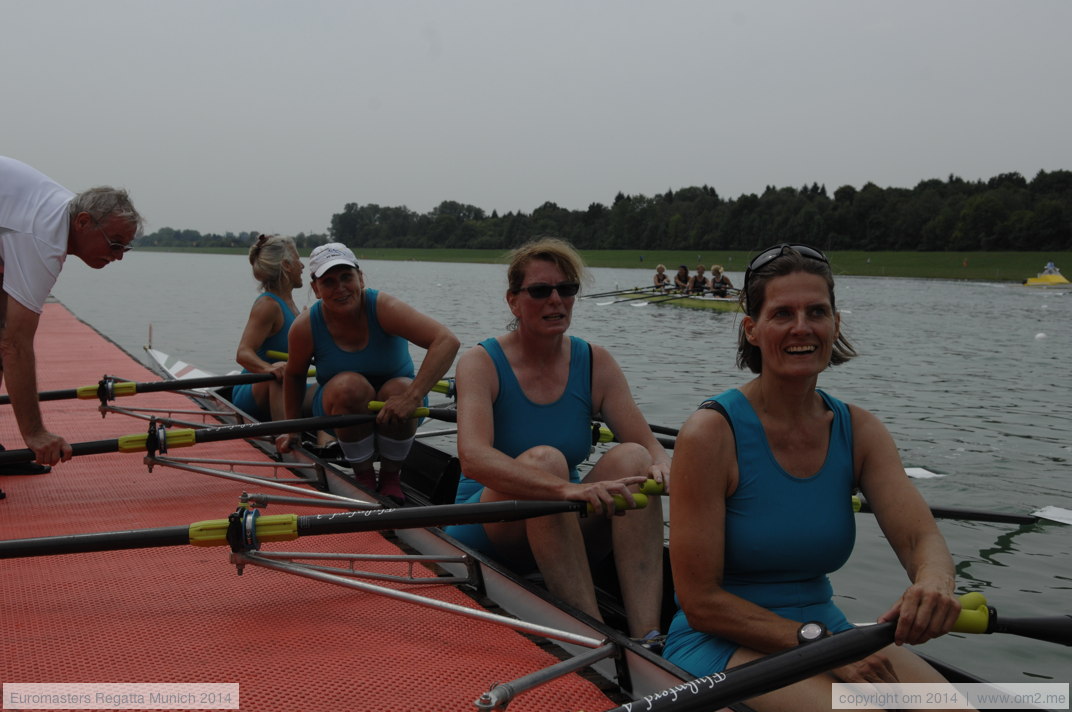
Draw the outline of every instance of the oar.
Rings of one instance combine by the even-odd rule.
[[[191,446],[198,443],[276,435],[309,430],[331,429],[367,423],[375,419],[374,414],[352,414],[230,425],[192,429],[165,429],[151,426],[149,433],[135,433],[114,439],[76,443],[71,445],[74,455],[85,455],[122,452],[158,451],[161,447],[172,448]],[[0,465],[33,461],[34,452],[28,449],[21,449],[0,452]]]
[[[593,424],[593,443],[620,442],[612,431],[605,426]],[[672,438],[664,437],[656,437],[656,440],[667,449],[673,449],[676,441]]]
[[[432,387],[432,391],[445,394],[450,397],[454,396],[455,391],[454,378],[439,380],[436,385]],[[289,354],[285,352],[270,350],[265,353],[270,357],[278,360],[285,361],[289,360]],[[315,369],[310,369],[310,375],[314,375]]]
[[[630,287],[632,288],[618,289],[599,293],[580,295],[584,298],[594,298],[639,292],[645,289],[654,289],[650,287]]]
[[[623,299],[615,299],[611,301],[601,302],[597,302],[597,306],[603,306],[631,302],[638,300],[649,299],[653,297],[654,293],[645,293],[638,296],[633,296]]]
[[[609,712],[637,712],[641,710],[656,712],[706,712],[757,696],[865,657],[892,643],[896,623],[889,622],[875,625],[851,629],[817,641],[787,649],[718,673],[682,683],[615,708]]]
[[[987,605],[986,597],[980,592],[971,592],[960,597],[963,609],[953,629],[954,632],[983,634],[1005,633],[1064,645],[1072,647],[1072,614],[1055,616],[1030,618],[1000,618],[994,608]]]
[[[261,542],[294,540],[300,536],[439,526],[460,524],[510,521],[532,517],[571,512],[585,513],[585,503],[577,501],[504,501],[496,502],[369,510],[315,515],[253,515],[241,508],[236,516],[254,516],[255,539]],[[230,518],[198,522],[185,526],[67,535],[0,541],[0,558],[8,558],[185,545],[202,546],[228,545],[228,530],[233,526]]]
[[[643,302],[633,304],[630,306],[639,307],[646,306],[650,304],[657,304],[677,299],[681,299],[696,296],[692,294],[680,294],[667,297],[662,297]]]
[[[132,395],[142,393],[220,387],[261,382],[273,379],[273,374],[261,373],[245,373],[228,375],[153,382],[144,382],[120,381],[105,379],[98,384],[69,389],[39,392],[38,401],[73,399],[102,399],[102,389],[106,389],[103,399]],[[0,405],[10,403],[10,396],[4,393],[0,398]]]
[[[673,712],[705,711],[719,708],[760,695],[870,655],[892,642],[896,621],[859,627],[817,641],[778,652],[728,670],[678,685],[615,708],[610,712],[631,712],[638,710]],[[979,592],[961,596],[962,610],[952,631],[963,633],[1005,633],[1072,646],[1072,615],[1024,619],[1000,619]]]
[[[1049,506],[1027,515],[948,507],[930,507],[933,516],[937,518],[1030,525],[1048,521],[1064,524],[1072,524],[1072,512],[1058,507]],[[853,506],[855,511],[869,513],[874,512],[866,500],[859,496],[853,496]]]

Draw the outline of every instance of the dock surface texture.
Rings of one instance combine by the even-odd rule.
[[[252,566],[238,577],[227,547],[171,547],[0,560],[0,682],[239,683],[242,710],[472,710],[474,701],[494,683],[509,681],[553,664],[558,658],[526,637],[500,625]],[[0,477],[7,498],[0,501],[0,540],[173,526],[225,517],[236,508],[241,491],[271,491],[160,465],[148,472],[139,453],[78,456],[41,476]],[[92,385],[106,374],[134,381],[155,381],[157,376],[57,303],[48,303],[36,339],[40,391]],[[113,413],[102,419],[95,400],[64,400],[41,403],[46,425],[72,443],[107,439],[146,431],[145,421]],[[510,710],[599,710],[614,706],[593,684],[574,674],[518,696]],[[264,546],[265,550],[397,554],[400,550],[377,532],[313,537]],[[168,453],[174,456],[258,460],[267,458],[241,440],[197,445]],[[188,398],[163,391],[119,398],[116,406],[191,409]],[[408,590],[473,608],[479,605],[453,586],[430,585]],[[10,406],[0,406],[0,441],[9,449],[24,448]],[[273,504],[266,514],[318,514],[329,510]],[[405,574],[401,564],[358,562],[360,567]]]

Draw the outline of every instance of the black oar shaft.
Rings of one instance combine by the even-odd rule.
[[[1031,515],[1025,515],[969,509],[944,507],[930,507],[933,517],[971,521],[981,521],[1020,524],[1035,524],[1039,522],[1039,518]],[[860,513],[874,513],[867,501],[861,499]]]
[[[307,431],[324,430],[357,425],[373,421],[377,417],[372,414],[354,414],[350,415],[338,415],[231,425],[197,429],[195,436],[196,442],[213,442],[232,439],[279,435]]]
[[[1072,646],[1072,614],[1059,616],[1031,618],[1003,618],[995,614],[995,619],[989,632],[1011,634],[1068,646]]]
[[[870,655],[893,641],[895,623],[890,622],[846,631],[822,640],[791,648],[713,675],[679,685],[616,708],[610,712],[630,712],[636,710],[649,710],[653,712],[706,712],[763,694]]]
[[[243,373],[223,376],[216,376],[152,382],[136,382],[108,379],[113,388],[113,395],[131,395],[135,393],[144,393],[230,386],[260,382],[273,379],[274,375],[267,373]],[[97,386],[39,392],[36,397],[40,401],[97,398]],[[3,393],[0,397],[0,405],[10,404],[10,396]]]
[[[403,528],[413,528],[507,521],[546,515],[586,511],[586,503],[569,501],[520,501],[516,500],[473,504],[440,505],[394,509],[363,510],[339,513],[298,516],[298,534],[332,534]]]
[[[532,517],[575,512],[584,515],[587,503],[576,501],[502,501],[502,502],[428,506],[299,516],[289,515],[262,516],[256,521],[268,523],[275,536],[269,539],[258,523],[256,535],[263,540],[286,541],[305,535],[318,535],[493,522],[511,521]],[[186,545],[208,546],[227,545],[228,519],[199,522],[186,526],[176,526],[152,529],[117,531],[0,541],[0,559],[24,557]]]
[[[171,526],[173,527],[66,535],[0,541],[0,558],[15,558],[145,548],[190,545],[189,526]]]

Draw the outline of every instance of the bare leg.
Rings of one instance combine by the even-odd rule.
[[[623,515],[613,517],[610,522],[612,548],[631,636],[640,637],[654,630],[660,630],[660,618],[663,584],[663,522],[661,498],[653,497],[646,508],[627,512]],[[651,464],[650,454],[640,445],[628,443],[615,446],[601,457],[585,481],[599,481],[646,474]],[[601,543],[589,528],[607,524],[606,520],[590,517],[583,525],[591,549]]]
[[[579,517],[574,513],[531,518],[520,522],[486,524],[485,529],[496,548],[507,560],[534,560],[544,578],[548,590],[563,601],[598,620],[602,620],[598,607]],[[562,453],[552,447],[538,446],[521,454],[516,460],[538,467],[565,480],[569,478],[569,470]],[[512,499],[486,488],[480,501],[495,501]]]
[[[375,392],[371,385],[362,375],[351,372],[344,372],[336,375],[325,385],[322,401],[324,411],[330,415],[368,414],[368,402],[373,399]],[[370,422],[357,425],[335,428],[335,434],[359,483],[374,490],[375,488],[374,452],[355,460],[346,451],[357,443],[373,436],[374,424]]]

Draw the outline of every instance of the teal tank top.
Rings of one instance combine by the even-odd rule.
[[[569,376],[565,390],[559,399],[550,404],[535,404],[526,397],[497,339],[489,338],[480,343],[492,359],[498,376],[498,394],[493,404],[494,428],[494,448],[512,457],[516,457],[527,450],[538,445],[552,446],[562,452],[571,470],[571,478],[578,482],[577,466],[590,455],[592,443],[591,353],[588,342],[571,336]],[[462,474],[455,501],[465,502],[484,485]]]
[[[343,350],[336,345],[327,327],[322,311],[322,304],[319,300],[310,308],[310,320],[313,339],[313,349],[317,382],[323,386],[340,372],[356,372],[361,374],[377,389],[392,378],[401,377],[413,378],[415,374],[414,365],[409,352],[409,342],[402,337],[386,333],[379,324],[376,309],[378,290],[365,289],[364,301],[369,331],[369,339],[365,348],[355,351]]]
[[[808,478],[793,477],[775,460],[761,423],[747,398],[735,388],[712,399],[724,407],[734,432],[739,473],[737,490],[726,501],[724,588],[767,608],[814,603],[829,599],[832,593],[826,574],[839,569],[848,559],[855,543],[855,523],[851,499],[854,483],[851,417],[847,405],[822,391],[817,391],[833,414],[828,452],[820,471]]]
[[[284,319],[282,326],[278,331],[267,338],[256,352],[261,359],[271,363],[280,360],[277,358],[270,358],[267,353],[269,351],[288,352],[288,336],[291,326],[297,315],[293,312],[285,301],[273,293],[265,292],[258,298],[269,297],[276,301],[282,312]]]

